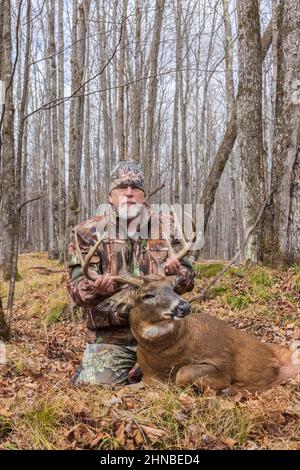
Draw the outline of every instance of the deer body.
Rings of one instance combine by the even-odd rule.
[[[276,345],[265,344],[244,332],[234,329],[221,320],[208,314],[189,313],[190,309],[189,304],[172,291],[172,286],[166,280],[159,283],[146,283],[132,307],[130,317],[131,329],[138,342],[137,353],[137,358],[143,373],[143,379],[147,384],[154,381],[165,382],[171,381],[179,385],[188,385],[196,382],[202,387],[208,386],[213,389],[220,390],[229,389],[232,393],[243,389],[252,392],[265,390],[300,373],[300,366],[291,364],[291,351]],[[147,297],[156,293],[152,307]],[[146,300],[143,305],[143,296]]]
[[[209,387],[216,390],[228,390],[232,392],[248,390],[250,392],[261,391],[300,375],[300,346],[297,342],[296,348],[293,352],[274,344],[265,344],[242,331],[234,329],[221,320],[207,314],[190,313],[191,305],[173,291],[178,280],[165,275],[147,276],[135,278],[124,270],[124,276],[115,276],[116,281],[133,287],[125,290],[119,302],[128,304],[130,311],[130,323],[132,332],[137,340],[137,358],[143,373],[144,382],[158,381],[162,382],[171,381],[179,385],[187,385],[196,383],[202,388]],[[95,280],[98,275],[89,269],[89,262],[105,235],[105,233],[93,247],[83,261],[77,242],[77,250],[83,273],[91,280]],[[195,233],[191,240],[176,256],[179,260],[185,256],[195,238]]]

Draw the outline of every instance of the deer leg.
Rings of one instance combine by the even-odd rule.
[[[216,367],[207,363],[202,365],[189,365],[181,367],[177,372],[175,381],[177,385],[182,386],[191,384],[195,384],[197,386],[202,389],[209,387],[215,390],[223,390],[229,388],[231,384],[231,381],[229,375],[216,369]]]

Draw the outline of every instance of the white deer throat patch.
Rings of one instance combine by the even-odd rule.
[[[158,338],[172,333],[174,329],[174,324],[169,322],[163,322],[163,323],[146,326],[142,331],[142,337],[148,340],[153,340]]]

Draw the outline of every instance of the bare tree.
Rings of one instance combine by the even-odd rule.
[[[51,128],[51,147],[52,153],[50,156],[49,175],[50,179],[49,198],[50,219],[49,230],[50,234],[49,241],[49,257],[53,259],[59,258],[59,250],[58,246],[59,236],[59,168],[60,164],[59,157],[58,121],[58,111],[57,107],[53,107],[50,112]],[[50,81],[50,100],[57,100],[57,72],[56,57],[55,34],[55,0],[51,0],[49,11],[49,44],[48,51],[51,58],[50,67],[51,80]]]
[[[0,79],[5,82],[5,104],[2,111],[0,123],[0,131],[2,132],[1,151],[1,165],[0,204],[2,228],[0,243],[0,265],[2,265],[4,280],[10,280],[12,273],[12,265],[15,246],[14,246],[16,230],[16,209],[15,166],[14,135],[13,129],[14,125],[13,85],[12,45],[11,20],[11,2],[8,0],[2,0],[1,10],[2,12],[2,53],[1,74]]]
[[[147,186],[150,190],[151,186],[151,177],[153,154],[154,118],[157,94],[157,67],[162,23],[165,4],[165,0],[156,0],[156,7],[151,46],[150,57],[150,79],[147,108],[147,126],[146,139],[145,162],[145,175]]]
[[[70,108],[70,124],[69,147],[69,175],[68,198],[68,231],[77,223],[80,206],[80,183],[82,156],[83,132],[84,104],[85,59],[86,55],[86,42],[87,18],[89,11],[90,4],[89,0],[82,0],[77,10],[77,0],[73,0],[72,39],[73,46],[71,64],[72,62],[72,94],[78,90],[79,96],[73,99]]]
[[[277,28],[278,34],[276,46],[277,53],[276,68],[276,88],[275,121],[273,143],[273,161],[271,179],[271,199],[265,215],[264,252],[264,262],[279,266],[300,262],[300,256],[300,171],[300,95],[299,91],[300,75],[300,56],[299,52],[300,32],[300,16],[299,5],[296,0],[287,0],[281,4],[277,19]]]
[[[59,156],[59,250],[61,256],[64,251],[64,241],[66,234],[66,200],[65,163],[65,104],[62,102],[58,108],[58,140],[59,150],[58,148]],[[59,51],[58,58],[58,95],[61,99],[64,95],[64,57],[65,59],[64,50],[64,21],[63,0],[58,0],[57,16],[58,30],[58,47]]]
[[[232,106],[232,111],[227,124],[212,165],[205,183],[201,198],[201,203],[204,204],[204,230],[205,232],[208,222],[210,213],[213,206],[217,189],[226,164],[230,155],[236,140],[238,127],[237,120],[237,116],[236,99]],[[261,40],[262,42],[262,60],[264,59],[272,41],[272,23],[270,22],[263,35]],[[239,96],[239,86],[238,88],[237,96]]]
[[[260,32],[260,24],[258,0],[241,0],[237,3],[239,28],[239,49],[238,53],[239,63],[239,88],[237,112],[238,122],[239,156],[241,162],[243,197],[243,213],[246,232],[252,227],[262,204],[266,196],[264,176],[264,162],[262,119],[262,58]],[[261,258],[262,254],[260,244],[261,234],[259,226],[249,239],[245,253],[246,259],[256,262]]]
[[[127,6],[128,2],[127,0],[123,0],[122,17],[122,34],[120,46],[119,71],[119,87],[118,110],[118,126],[117,130],[119,151],[119,156],[120,160],[124,160],[126,157],[127,150],[125,134],[124,113],[124,90],[125,68],[125,52],[126,26]]]

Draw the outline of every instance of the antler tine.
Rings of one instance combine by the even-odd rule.
[[[77,228],[75,228],[75,245],[76,253],[82,267],[84,265],[84,261],[81,253],[79,245],[77,232]]]
[[[80,262],[82,269],[82,271],[86,278],[87,278],[93,281],[97,279],[99,275],[95,272],[88,269],[89,262],[104,238],[106,234],[106,232],[103,233],[103,234],[97,242],[90,249],[88,253],[85,258],[84,260],[83,258],[80,249],[78,240],[77,229],[75,229],[75,242],[76,252]]]
[[[126,284],[131,285],[135,287],[140,287],[142,286],[144,282],[143,279],[129,275],[126,275],[122,276],[114,276],[114,280],[122,284]]]
[[[197,236],[197,232],[194,230],[190,239],[189,242],[186,241],[181,224],[179,222],[178,217],[175,211],[174,212],[174,217],[176,225],[179,229],[181,235],[181,239],[183,243],[183,247],[179,252],[174,255],[179,261],[186,255],[193,245],[195,241]],[[192,222],[192,226],[195,227],[195,223],[193,219],[188,213],[184,212],[185,215],[189,217]]]
[[[137,287],[139,287],[143,285],[143,280],[140,278],[132,276],[129,272],[128,269],[125,257],[125,254],[123,248],[121,251],[122,257],[122,269],[123,273],[122,275],[114,276],[114,279],[118,282],[122,284],[126,284],[131,285]]]

